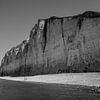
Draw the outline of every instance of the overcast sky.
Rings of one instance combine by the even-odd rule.
[[[0,62],[6,51],[8,51],[11,47],[15,46],[20,43],[29,36],[30,32],[30,31],[39,18],[46,18],[52,16],[66,16],[75,15],[83,12],[88,10],[99,11],[100,13],[100,0],[0,0]]]

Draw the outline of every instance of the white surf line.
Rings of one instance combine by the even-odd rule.
[[[24,81],[24,78],[22,77],[0,77],[0,79],[10,80],[15,81]]]
[[[33,82],[38,82],[51,83],[66,84],[82,85],[93,86],[100,86],[100,74],[96,73],[68,73],[66,74],[58,74],[44,75],[31,76],[23,77],[0,77],[0,79],[10,80],[14,81],[18,81]]]

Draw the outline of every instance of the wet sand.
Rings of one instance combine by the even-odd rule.
[[[0,100],[100,100],[100,94],[94,91],[94,90],[96,87],[87,86],[77,85],[59,84],[53,83],[47,83],[31,82],[33,83],[29,82],[22,82],[0,79]]]

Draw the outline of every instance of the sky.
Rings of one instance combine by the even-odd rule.
[[[47,18],[51,16],[65,17],[68,16],[79,14],[89,10],[96,11],[100,12],[100,0],[0,0],[0,63],[1,61],[1,60],[7,51],[11,49],[12,47],[17,45],[21,43],[23,40],[27,39],[30,33],[30,31],[34,26],[37,23],[38,19]]]

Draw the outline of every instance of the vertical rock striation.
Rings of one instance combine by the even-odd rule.
[[[92,71],[92,72],[96,71],[100,71],[100,22],[100,13],[96,12],[88,11],[84,13],[76,16],[67,17],[63,17],[59,18],[54,16],[47,19],[39,19],[38,22],[33,28],[30,33],[29,39],[25,40],[20,44],[15,47],[14,47],[9,51],[7,52],[2,60],[0,69],[0,73],[3,77],[4,75],[17,76],[32,75],[41,74],[58,73],[63,72],[88,72]]]

